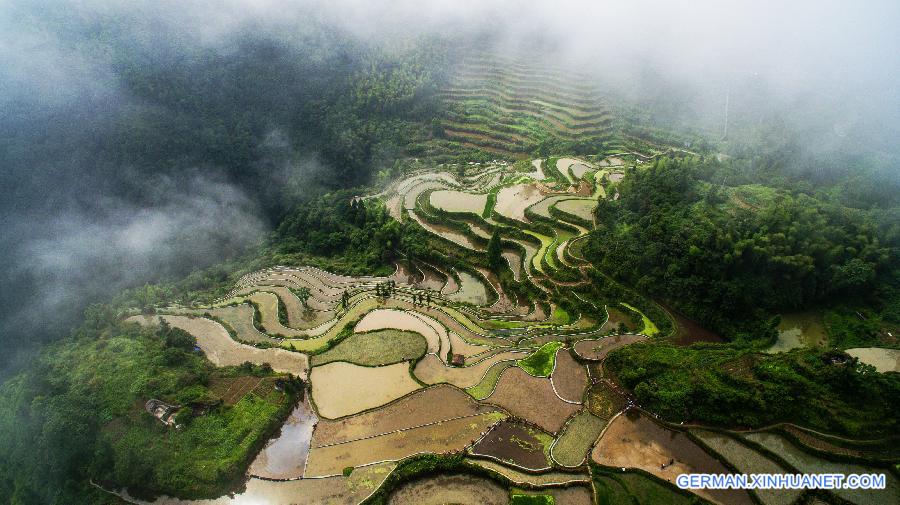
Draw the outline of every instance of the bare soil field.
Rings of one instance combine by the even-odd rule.
[[[497,411],[468,417],[442,421],[438,423],[336,445],[312,448],[308,459],[305,477],[326,476],[341,474],[344,468],[351,466],[355,467],[388,460],[398,460],[420,453],[439,453],[460,451],[471,445],[492,425],[501,420],[505,416]]]
[[[437,385],[420,390],[382,408],[337,420],[320,420],[313,434],[312,446],[317,447],[338,444],[424,425],[432,424],[449,419],[472,416],[492,411],[492,407],[480,405],[468,395],[456,388],[446,385]]]
[[[551,433],[557,433],[562,427],[566,419],[577,410],[578,406],[564,402],[557,397],[553,390],[549,379],[533,377],[518,367],[513,367],[505,371],[500,378],[494,391],[484,402],[499,406],[505,409],[515,416],[529,421]]]
[[[583,340],[576,343],[574,349],[579,356],[585,359],[596,360],[600,361],[604,360],[609,353],[617,349],[633,343],[639,342],[647,339],[647,336],[639,335],[625,334],[623,335],[614,335],[595,340],[593,339]]]
[[[408,361],[381,367],[365,367],[343,362],[334,362],[313,368],[309,375],[312,386],[312,398],[320,416],[332,419],[358,413],[365,410],[383,405],[422,387],[410,377]]]
[[[508,501],[508,491],[490,479],[466,475],[438,475],[415,480],[405,484],[397,489],[389,498],[387,504],[392,505],[432,505],[463,504],[506,505]]]
[[[555,368],[550,377],[554,388],[559,396],[567,401],[581,403],[584,392],[589,383],[586,368],[577,362],[571,357],[569,349],[561,348],[557,351]]]
[[[723,464],[708,454],[683,433],[667,430],[644,416],[636,413],[622,414],[611,422],[593,450],[592,455],[593,460],[605,466],[641,469],[673,484],[677,475],[685,473],[731,473]],[[718,503],[730,505],[749,505],[753,503],[748,493],[742,490],[696,490],[696,494]]]
[[[161,317],[173,326],[185,330],[197,339],[197,344],[211,362],[218,366],[236,366],[248,361],[257,364],[269,363],[275,371],[287,373],[306,378],[308,369],[308,359],[306,355],[282,349],[270,348],[262,349],[236,342],[219,323],[200,317],[191,318],[186,316],[133,316],[127,319],[145,325],[156,325]]]
[[[492,428],[471,450],[472,454],[488,456],[528,469],[537,470],[547,469],[551,466],[547,456],[552,437],[536,428],[511,420],[505,420]]]

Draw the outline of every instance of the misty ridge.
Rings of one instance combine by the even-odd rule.
[[[416,104],[398,98],[396,110],[385,111],[353,94],[354,79],[393,56],[424,50],[434,68],[451,68],[467,48],[478,47],[502,54],[528,54],[593,76],[612,104],[644,109],[652,120],[719,138],[726,128],[726,102],[732,148],[774,138],[795,146],[798,160],[821,160],[835,154],[878,160],[893,185],[898,183],[896,139],[900,122],[899,62],[895,31],[900,5],[886,0],[856,5],[837,2],[692,2],[679,5],[644,1],[627,3],[475,1],[395,2],[377,5],[362,1],[257,2],[237,0],[219,4],[172,2],[72,2],[10,1],[0,6],[0,176],[3,186],[2,334],[5,342],[41,342],[64,334],[87,303],[109,297],[122,288],[180,275],[253,250],[296,203],[333,189],[364,184],[403,149],[384,141],[358,115],[375,110],[389,118],[379,128],[391,128],[391,116],[430,118],[436,109],[427,84],[415,92]],[[782,125],[761,140],[749,134],[762,122]],[[441,82],[442,74],[422,70],[422,82]]]

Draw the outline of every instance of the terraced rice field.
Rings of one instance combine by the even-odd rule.
[[[327,418],[338,418],[381,406],[421,387],[409,374],[409,363],[405,362],[379,367],[366,367],[344,362],[334,362],[312,368],[310,379],[312,386],[312,398],[320,415]]]
[[[419,380],[427,384],[448,383],[463,389],[473,387],[480,383],[491,367],[503,361],[514,361],[525,354],[520,351],[508,351],[489,356],[474,364],[458,367],[450,367],[435,355],[428,355],[416,364],[413,373]]]
[[[551,449],[551,455],[554,461],[565,467],[576,467],[581,465],[590,451],[606,424],[604,420],[593,415],[586,410],[582,410],[573,416],[567,423],[561,434],[554,444]]]
[[[556,203],[555,207],[562,212],[575,216],[586,221],[593,222],[593,210],[596,206],[596,200],[574,199],[568,199]]]
[[[337,361],[342,361],[363,366],[379,366],[417,360],[427,352],[427,344],[424,338],[419,334],[411,332],[388,329],[371,331],[366,333],[358,333],[351,335],[334,347],[320,354],[311,356],[311,366],[318,366]]]
[[[578,406],[567,403],[557,397],[553,389],[549,379],[534,377],[515,366],[504,371],[492,394],[484,400],[488,403],[502,407],[513,415],[528,420],[543,429],[554,434],[560,430],[569,416],[578,410]]]
[[[603,361],[610,352],[627,345],[646,340],[647,336],[632,334],[625,334],[623,335],[614,335],[595,340],[591,339],[583,340],[575,344],[574,348],[577,354],[584,359]]]
[[[690,432],[726,460],[740,472],[747,474],[762,474],[789,473],[786,468],[744,445],[730,436],[720,433],[698,429]],[[756,490],[755,492],[761,501],[766,505],[789,505],[795,502],[801,494],[801,490]]]
[[[569,349],[561,348],[556,352],[556,362],[555,367],[550,377],[554,389],[559,397],[564,400],[573,403],[581,403],[585,390],[589,383],[586,367],[581,365],[571,356]]]
[[[551,465],[548,456],[553,437],[537,428],[516,421],[506,420],[495,426],[469,450],[474,455],[479,455],[510,463],[517,467],[532,470],[538,470],[549,469]]]
[[[444,137],[462,144],[501,154],[514,155],[532,150],[541,140],[553,138],[564,140],[602,141],[613,135],[611,119],[590,80],[568,69],[564,71],[535,65],[532,58],[513,59],[492,55],[474,57],[457,68],[448,85],[439,95],[447,101],[449,112],[443,122]]]
[[[427,453],[439,453],[460,451],[474,443],[489,427],[503,419],[504,415],[498,411],[473,416],[442,421],[432,424],[335,445],[316,447],[311,450],[306,466],[305,477],[314,477],[338,475],[347,467],[356,467],[387,460],[397,461],[416,454]]]
[[[403,485],[392,494],[388,502],[389,505],[429,505],[464,504],[505,505],[509,502],[506,489],[489,479],[480,477],[456,475],[452,476],[439,475],[415,480]]]
[[[779,456],[792,467],[803,473],[826,473],[857,474],[884,473],[886,477],[886,490],[861,490],[841,489],[833,492],[839,497],[857,504],[896,504],[896,497],[900,495],[900,481],[890,473],[883,470],[851,463],[837,462],[830,461],[813,455],[802,450],[782,436],[774,433],[761,432],[747,433],[744,438],[763,447]]]
[[[473,213],[479,215],[483,212],[487,201],[487,194],[476,194],[450,190],[440,190],[431,193],[430,198],[431,205],[438,209],[449,212],[462,213]]]
[[[172,326],[184,330],[195,337],[198,345],[210,361],[218,366],[236,366],[248,361],[257,364],[269,363],[274,370],[295,375],[301,377],[306,377],[308,368],[308,357],[302,354],[289,352],[283,349],[262,349],[239,343],[232,339],[224,327],[220,324],[205,318],[171,315],[163,316],[132,316],[127,320],[144,325],[154,325],[159,324],[159,320],[163,319]]]
[[[391,468],[396,461],[421,453],[465,453],[474,458],[466,462],[503,475],[520,485],[541,487],[540,493],[577,503],[592,501],[584,461],[603,426],[625,403],[610,401],[601,409],[584,360],[602,351],[587,347],[619,320],[642,329],[654,323],[610,308],[610,322],[598,328],[606,316],[603,307],[591,309],[573,298],[568,305],[555,298],[588,281],[586,262],[567,252],[572,240],[589,232],[584,222],[595,202],[576,195],[592,193],[593,163],[572,158],[554,162],[564,175],[568,190],[560,194],[558,182],[546,180],[542,160],[531,161],[532,172],[511,173],[507,162],[447,166],[401,179],[373,198],[383,198],[393,218],[423,229],[450,261],[415,259],[397,266],[395,274],[385,277],[349,277],[310,267],[277,266],[242,276],[229,294],[205,308],[171,308],[175,312],[219,318],[233,333],[213,320],[165,314],[197,336],[200,346],[216,364],[265,363],[308,379],[307,403],[298,406],[279,436],[270,441],[253,464],[249,473],[270,479],[297,479],[295,487],[324,502],[353,503],[372,492],[385,476],[374,472],[368,481],[355,476]],[[406,483],[390,499],[445,500],[450,495],[432,495],[430,486]],[[503,251],[500,265],[485,263],[482,245],[494,229],[500,230]],[[539,101],[555,116],[580,115],[551,101]],[[392,282],[391,296],[374,296],[377,283]],[[620,347],[645,337],[606,337]],[[276,484],[251,479],[247,492]],[[575,482],[581,486],[564,490],[543,487]],[[304,287],[310,294],[305,306],[295,294]],[[508,139],[525,143],[528,135],[509,132]],[[276,348],[257,348],[234,340],[270,345]],[[572,216],[559,221],[555,208]],[[509,499],[509,489],[503,489],[503,504]],[[316,486],[331,482],[334,490]]]
[[[475,416],[497,410],[492,407],[480,404],[458,389],[447,385],[437,385],[420,390],[378,409],[335,420],[323,419],[319,421],[313,434],[312,448],[339,444],[409,429],[414,427],[434,424],[446,420]]]
[[[692,441],[685,434],[668,430],[664,428],[642,415],[627,414],[619,416],[611,422],[593,450],[592,455],[593,460],[602,465],[613,467],[638,468],[673,484],[678,474],[689,473],[730,473],[727,468]],[[697,494],[704,498],[723,504],[744,504],[749,505],[753,503],[748,493],[741,490],[696,490]]]

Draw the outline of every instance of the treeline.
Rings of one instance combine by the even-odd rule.
[[[596,212],[599,225],[584,251],[600,269],[648,294],[660,297],[703,324],[732,335],[737,331],[738,323],[761,318],[779,310],[796,310],[845,298],[870,301],[888,312],[896,313],[897,300],[889,287],[896,279],[898,236],[886,234],[888,212],[853,209],[818,192],[791,191],[750,185],[753,201],[748,203],[736,189],[721,182],[742,176],[743,163],[694,158],[674,159],[661,158],[650,166],[632,171],[618,186],[621,198],[616,201],[601,200]]]

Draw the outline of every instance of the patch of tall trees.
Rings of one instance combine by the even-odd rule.
[[[702,178],[728,170],[719,162],[693,158],[673,160],[663,158],[649,167],[632,171],[619,185],[620,200],[602,200],[597,209],[598,229],[593,232],[585,253],[601,269],[651,295],[662,298],[700,322],[727,332],[734,329],[734,321],[755,319],[774,310],[797,310],[841,298],[869,297],[886,278],[891,278],[892,248],[885,243],[878,214],[851,208],[815,193],[769,189],[769,196],[755,207],[736,205],[723,182],[706,181]]]

